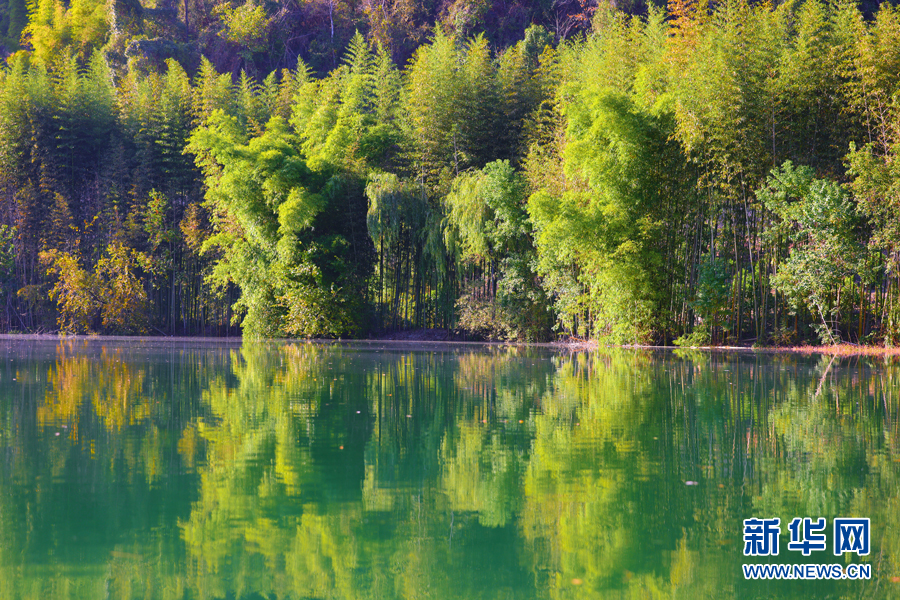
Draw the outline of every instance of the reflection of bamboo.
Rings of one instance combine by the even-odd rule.
[[[818,384],[816,392],[813,398],[814,399],[818,398],[820,394],[825,380],[828,374],[837,355],[832,355],[831,361],[829,363]]]

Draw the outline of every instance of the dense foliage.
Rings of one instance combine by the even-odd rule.
[[[864,12],[851,2],[766,4],[670,2],[668,9],[628,5],[637,15],[580,2],[524,9],[519,21],[492,4],[462,1],[440,6],[401,1],[357,6],[335,1],[299,9],[265,3],[143,6],[135,0],[111,2],[38,0],[24,24],[10,1],[5,29],[22,28],[22,49],[11,55],[0,79],[0,321],[6,330],[95,332],[226,333],[239,323],[252,336],[351,336],[409,328],[459,328],[483,337],[541,340],[563,333],[618,342],[785,343],[807,341],[900,342],[900,94],[900,11],[889,4]],[[298,47],[298,22],[311,34]]]

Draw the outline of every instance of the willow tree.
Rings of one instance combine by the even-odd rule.
[[[466,173],[455,179],[450,192],[445,199],[446,212],[444,231],[447,247],[456,257],[460,272],[462,293],[457,302],[460,324],[465,329],[491,338],[546,339],[550,326],[547,300],[533,266],[536,259],[532,227],[526,208],[527,183],[523,175],[515,171],[508,161],[494,161],[480,170]]]
[[[409,326],[425,327],[448,326],[453,293],[449,270],[450,266],[441,233],[442,214],[427,197],[420,185],[391,173],[372,173],[365,188],[369,206],[367,218],[368,231],[378,255],[372,300],[376,303],[381,327],[387,329],[397,329]]]

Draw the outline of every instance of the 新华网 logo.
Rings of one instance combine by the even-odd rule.
[[[744,556],[775,556],[779,554],[779,541],[781,533],[781,522],[779,518],[752,518],[743,520]],[[870,553],[870,518],[834,518],[832,544],[834,556],[840,556],[847,553],[865,556]],[[803,518],[797,517],[792,520],[788,526],[790,539],[787,545],[788,550],[801,552],[805,556],[809,556],[816,551],[823,551],[827,549],[826,535],[827,525],[825,518],[814,519],[807,517]]]

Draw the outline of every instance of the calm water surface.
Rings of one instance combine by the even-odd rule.
[[[414,346],[80,340],[30,341],[2,339],[0,354],[0,599],[113,598],[529,599],[534,598],[891,598],[900,596],[900,366],[881,359],[616,350],[573,354],[545,349],[448,345]],[[807,558],[787,550],[787,522],[796,518],[871,517],[871,555],[837,559],[830,547]],[[872,565],[870,581],[745,582],[741,563],[862,563]],[[783,524],[779,557],[744,558],[742,520],[753,517],[780,517]]]

